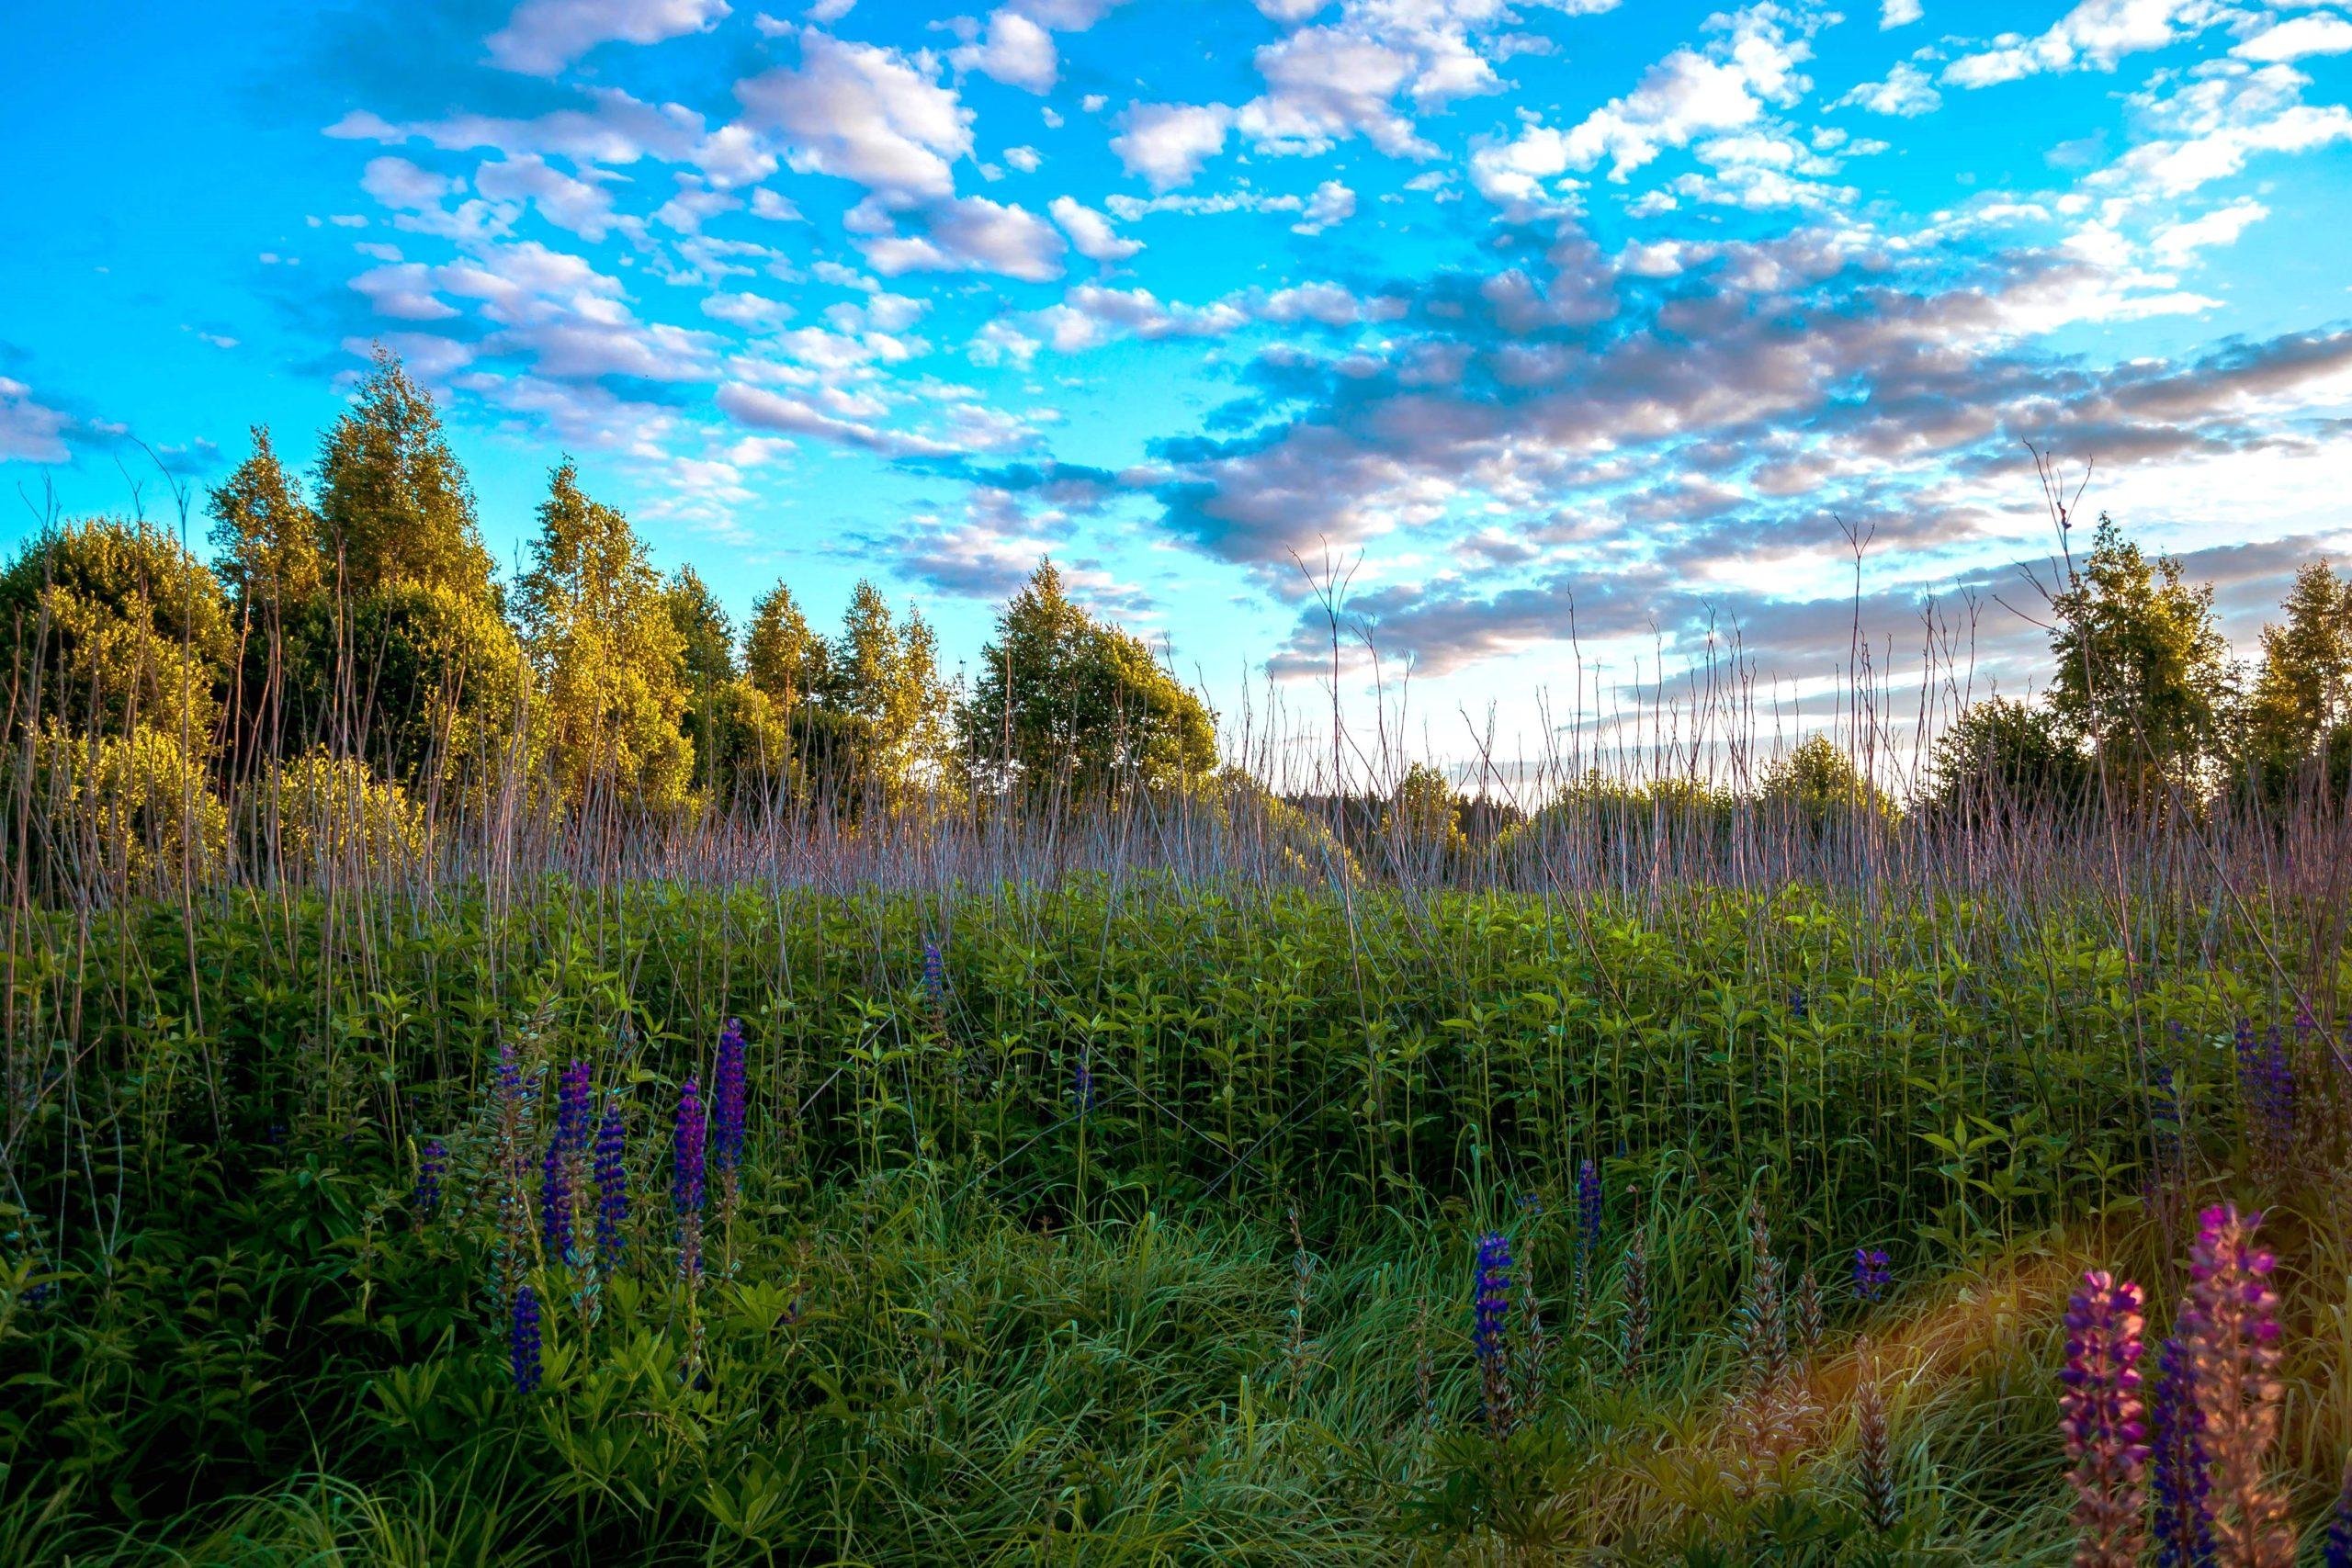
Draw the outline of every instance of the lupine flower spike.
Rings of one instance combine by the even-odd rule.
[[[1883,1249],[1858,1247],[1855,1252],[1852,1276],[1857,1298],[1865,1303],[1879,1302],[1892,1278],[1889,1255]]]
[[[2352,1456],[2347,1456],[2338,1495],[2333,1509],[2324,1540],[2322,1561],[2324,1568],[2352,1568]]]
[[[420,1225],[437,1210],[440,1197],[440,1183],[446,1169],[446,1147],[440,1139],[426,1140],[420,1151],[418,1171],[413,1199],[417,1222]]]
[[[536,1391],[541,1380],[541,1351],[540,1310],[536,1292],[529,1284],[519,1287],[513,1303],[509,1347],[511,1370],[516,1391],[526,1395]]]
[[[1808,1267],[1800,1276],[1794,1304],[1794,1320],[1798,1339],[1808,1352],[1818,1349],[1824,1333],[1825,1314],[1819,1288],[1814,1271]]]
[[[2207,1466],[2187,1346],[2177,1335],[2166,1339],[2159,1351],[2155,1388],[2151,1408],[2152,1472],[2155,1568],[2199,1568],[2212,1562],[2213,1551]]]
[[[1878,1534],[1892,1532],[1898,1519],[1898,1503],[1894,1477],[1889,1427],[1875,1352],[1866,1337],[1856,1348],[1860,1365],[1856,1389],[1857,1465],[1865,1518]]]
[[[1473,1347],[1479,1365],[1486,1416],[1491,1431],[1498,1440],[1508,1435],[1511,1426],[1507,1335],[1512,1262],[1508,1237],[1494,1232],[1478,1238],[1476,1255],[1476,1276],[1473,1304],[1474,1324]]]
[[[2223,1205],[2206,1210],[2191,1256],[2190,1280],[2179,1319],[2179,1331],[2188,1350],[2210,1477],[2214,1543],[2222,1561],[2250,1568],[2287,1568],[2294,1560],[2294,1535],[2285,1518],[2285,1498],[2265,1483],[2264,1464],[2279,1428],[2283,1391],[2277,1371],[2279,1359],[2277,1295],[2268,1281],[2276,1258],[2251,1240],[2262,1216]]]
[[[1751,1265],[1741,1315],[1744,1346],[1751,1383],[1761,1386],[1777,1383],[1788,1369],[1788,1342],[1781,1282],[1781,1266],[1771,1251],[1770,1235],[1761,1201],[1752,1201],[1748,1213],[1751,1252]]]
[[[2118,1282],[2104,1269],[2089,1272],[2072,1299],[2066,1319],[2068,1335],[2061,1426],[2074,1467],[2069,1479],[2076,1493],[2077,1568],[2136,1568],[2143,1546],[2143,1475],[2148,1453],[2141,1404],[2142,1292],[2136,1283]]]
[[[701,1272],[701,1221],[705,1190],[706,1122],[696,1080],[690,1077],[682,1088],[673,1130],[673,1203],[679,1224],[680,1272],[689,1285],[698,1282]]]
[[[740,1197],[741,1167],[746,1137],[748,1089],[745,1058],[745,1040],[740,1021],[729,1019],[724,1026],[718,1043],[709,1132],[711,1160],[718,1178],[718,1203],[722,1224],[732,1220]]]
[[[1575,1278],[1574,1281],[1576,1317],[1579,1332],[1589,1320],[1592,1281],[1599,1241],[1604,1217],[1604,1194],[1600,1176],[1595,1162],[1588,1158],[1580,1162],[1577,1185],[1577,1224]]]
[[[598,1127],[594,1150],[594,1175],[596,1190],[595,1247],[599,1267],[608,1275],[623,1263],[625,1245],[623,1232],[628,1213],[625,1130],[620,1105],[608,1104]]]
[[[1636,1230],[1629,1244],[1626,1259],[1624,1291],[1626,1312],[1622,1359],[1623,1371],[1629,1381],[1639,1375],[1646,1347],[1649,1321],[1647,1292],[1648,1270],[1645,1234]]]

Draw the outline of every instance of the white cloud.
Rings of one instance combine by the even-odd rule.
[[[1890,30],[1919,20],[1924,13],[1921,0],[1883,0],[1880,27],[1882,30]]]
[[[714,319],[748,329],[774,328],[794,315],[793,308],[785,302],[746,292],[711,294],[702,300],[700,307],[703,313]]]
[[[845,219],[870,265],[888,277],[914,271],[992,272],[1028,281],[1046,281],[1061,276],[1066,243],[1053,226],[1020,207],[997,203],[982,197],[962,197],[927,205],[916,215],[922,229],[912,235],[899,231],[868,200]]]
[[[2248,226],[2267,217],[2270,209],[2256,200],[2243,199],[2192,220],[2172,224],[2157,231],[2150,242],[2153,252],[2169,265],[2178,265],[2199,249],[2231,245]]]
[[[1035,21],[1007,6],[990,15],[983,38],[953,51],[950,60],[962,71],[977,70],[997,81],[1039,94],[1049,92],[1058,75],[1057,53],[1051,34]]]
[[[2312,14],[2282,21],[2240,42],[2231,51],[2234,56],[2264,62],[2288,62],[2312,55],[2331,55],[2352,52],[2352,21],[2333,14]]]
[[[605,188],[561,173],[536,155],[526,154],[483,164],[475,174],[475,186],[484,197],[499,201],[528,200],[546,221],[592,241],[602,241],[616,223],[612,197]]]
[[[2110,71],[2124,55],[2163,49],[2219,22],[2231,13],[2217,0],[2083,0],[2040,35],[2003,34],[1991,40],[1992,47],[1956,58],[1941,73],[1945,84],[1978,89],[2041,73],[2086,69]]]
[[[1128,173],[1142,175],[1158,192],[1190,183],[1208,158],[1222,151],[1234,111],[1223,105],[1135,104],[1120,117],[1121,133],[1111,141],[1111,148]]]
[[[383,156],[370,160],[364,167],[361,182],[364,190],[383,206],[400,210],[419,211],[437,209],[445,196],[454,187],[454,181],[426,171],[406,159],[395,156]]]
[[[786,140],[787,162],[798,172],[831,175],[907,200],[944,198],[954,194],[953,162],[970,153],[972,116],[952,90],[934,81],[935,63],[928,55],[907,56],[896,51],[842,41],[811,28],[801,32],[802,56],[798,67],[775,69],[739,84],[738,93],[752,120]]]
[[[1005,163],[1020,172],[1034,173],[1040,165],[1043,159],[1035,148],[1023,145],[1008,149],[1003,155]]]
[[[2135,99],[2162,134],[2134,148],[2090,179],[2092,185],[2120,193],[2127,200],[2177,197],[2240,172],[2253,157],[2268,152],[2304,152],[2352,140],[2352,112],[2341,104],[2311,105],[2301,102],[2301,93],[2311,80],[2286,64],[2248,67],[2226,60],[2167,97]]]
[[[1860,84],[1837,101],[1838,106],[1849,104],[1881,115],[1910,118],[1930,113],[1939,107],[1942,100],[1926,72],[1905,62],[1895,65],[1883,81]]]
[[[708,29],[730,12],[726,0],[523,0],[503,27],[486,40],[492,62],[505,70],[549,77],[601,42],[618,41],[644,45]]]
[[[71,457],[62,435],[68,423],[65,415],[35,400],[27,384],[0,376],[0,460],[20,460],[40,463],[63,463]]]
[[[1317,234],[1352,216],[1356,210],[1356,197],[1353,191],[1336,180],[1325,180],[1319,184],[1308,200],[1299,221],[1292,226],[1294,232],[1307,235]]]
[[[1102,263],[1123,261],[1143,249],[1142,243],[1116,235],[1106,216],[1066,196],[1056,197],[1048,206],[1053,218],[1069,236],[1073,245],[1082,256]]]

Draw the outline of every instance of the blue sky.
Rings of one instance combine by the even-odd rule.
[[[19,7],[0,164],[0,461],[19,539],[43,510],[172,513],[167,485],[136,440],[200,491],[265,423],[304,461],[378,339],[441,394],[494,552],[511,565],[559,453],[636,520],[663,566],[692,559],[737,611],[779,577],[830,622],[860,575],[923,604],[955,660],[977,651],[993,604],[1048,550],[1093,604],[1167,647],[1223,707],[1307,701],[1327,634],[1298,560],[1345,564],[1349,613],[1414,744],[1458,756],[1490,715],[1505,749],[1541,749],[1604,682],[1677,666],[1736,635],[1761,682],[1817,719],[1857,611],[1845,526],[1869,533],[1859,608],[1880,670],[1916,687],[1926,614],[2005,689],[2036,679],[2041,641],[2018,562],[2047,561],[2052,537],[2025,443],[2093,468],[2085,510],[2108,509],[2218,584],[2229,630],[2247,641],[2301,559],[2351,550],[2352,275],[2352,17],[2341,4],[2090,0],[2073,6],[1917,0],[1709,8],[1573,0],[1016,0],[988,9],[848,0],[438,0],[367,6],[243,3]],[[1374,667],[1357,645],[1342,695],[1369,714]]]

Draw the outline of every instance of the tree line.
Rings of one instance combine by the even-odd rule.
[[[1184,785],[1216,767],[1210,713],[1136,637],[1080,607],[1048,559],[1001,609],[975,682],[956,691],[943,675],[934,631],[917,609],[896,610],[870,581],[857,583],[837,634],[821,635],[781,581],[761,595],[740,630],[690,565],[663,577],[621,510],[588,495],[569,458],[551,470],[524,570],[502,584],[481,536],[474,495],[430,394],[380,349],[349,408],[325,434],[304,483],[258,427],[249,455],[205,497],[211,560],[200,560],[164,528],[101,517],[53,526],[24,544],[0,579],[0,610],[17,635],[16,716],[51,796],[187,794],[192,781],[243,782],[334,759],[422,802],[530,780],[538,808],[602,801],[633,812],[676,813],[754,792],[854,811],[953,790],[1102,795]]]
[[[209,563],[164,528],[101,517],[52,526],[25,543],[0,578],[0,613],[15,628],[10,774],[20,802],[128,829],[138,813],[193,812],[199,838],[226,830],[219,797],[257,778],[300,799],[356,793],[391,822],[527,781],[526,809],[554,811],[593,801],[633,813],[678,814],[752,798],[812,803],[838,815],[956,797],[1114,800],[1204,784],[1218,769],[1213,716],[1137,637],[1087,613],[1049,559],[1001,607],[971,682],[948,682],[931,624],[860,581],[836,633],[820,633],[783,582],[760,595],[740,628],[690,565],[662,576],[621,510],[588,495],[568,458],[551,470],[524,570],[503,584],[481,537],[475,498],[430,394],[382,349],[302,476],[256,427],[250,454],[201,500],[210,526]],[[2051,665],[2041,695],[1974,702],[1943,730],[1902,807],[1951,815],[2110,804],[2146,816],[2198,810],[2232,793],[2270,801],[2352,783],[2352,584],[2319,560],[2303,568],[2250,666],[2234,662],[2205,586],[2101,516],[2086,557],[2069,563],[2052,604]],[[1743,791],[1690,775],[1638,784],[1593,773],[1544,804],[1536,820],[1605,804],[1707,812],[1741,797],[1825,813],[1898,810],[1883,782],[1845,750],[1818,738],[1775,760]],[[1466,798],[1442,770],[1420,764],[1379,795],[1299,797],[1349,843],[1396,837],[1455,848],[1524,828],[1516,807]]]

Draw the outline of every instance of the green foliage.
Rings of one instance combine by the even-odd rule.
[[[141,722],[119,734],[75,735],[52,728],[33,741],[29,801],[40,835],[37,863],[49,875],[65,877],[81,890],[146,890],[153,885],[207,881],[220,871],[228,845],[228,817],[202,762],[188,756],[176,735]]]
[[[826,761],[841,788],[873,791],[893,807],[911,800],[953,780],[957,761],[951,726],[951,700],[938,672],[935,636],[918,611],[910,610],[902,623],[896,619],[878,589],[864,579],[855,585],[841,635],[831,649],[825,705],[842,722]]]
[[[1850,753],[1826,735],[1815,734],[1770,762],[1759,782],[1758,795],[1763,804],[1793,811],[1804,822],[1820,825],[1842,818],[1892,818],[1895,808],[1886,794],[1862,775]]]
[[[341,866],[358,874],[388,877],[415,864],[428,851],[432,835],[422,807],[400,784],[381,780],[358,758],[333,756],[322,747],[277,769],[266,787],[280,859],[303,866],[318,863]]]
[[[1084,798],[1111,798],[1131,788],[1167,789],[1204,778],[1216,762],[1214,727],[1204,704],[1153,659],[1139,638],[1098,620],[1068,596],[1058,570],[1047,558],[999,613],[993,637],[981,650],[977,684],[956,715],[964,750],[991,784],[1036,795],[1058,793]]]
[[[23,675],[29,709],[50,723],[120,738],[142,728],[170,738],[194,756],[207,756],[214,742],[225,673],[235,647],[231,617],[217,579],[173,537],[151,525],[100,517],[51,529],[27,542],[0,578],[0,623],[13,626],[21,653],[38,660]]]
[[[2022,818],[2066,819],[2094,798],[2096,777],[2092,760],[2071,737],[2061,735],[2045,707],[2012,699],[1996,697],[1968,705],[1936,739],[1923,806],[1953,817],[2004,814]]]
[[[250,617],[275,623],[288,607],[319,595],[325,581],[320,521],[279,461],[265,425],[252,428],[254,451],[223,483],[209,491],[209,510],[215,522],[210,536],[214,570],[235,604]]]
[[[755,602],[747,640],[744,674],[753,686],[767,696],[778,714],[787,719],[805,705],[821,699],[831,687],[831,647],[812,630],[786,586],[779,582]]]
[[[443,434],[438,410],[429,393],[411,379],[396,355],[379,344],[353,404],[326,436],[318,463],[317,488],[326,582],[354,594],[371,594],[411,584],[463,593],[489,594],[492,562],[480,541],[470,483]]]
[[[573,801],[596,792],[639,809],[670,810],[684,805],[693,770],[693,748],[682,727],[688,698],[684,639],[659,579],[623,514],[581,491],[574,465],[568,460],[551,472],[548,499],[541,504],[532,567],[520,581],[516,607],[543,697],[548,753],[561,797]]]
[[[2282,606],[2283,623],[2266,626],[2261,637],[2262,654],[2245,711],[2242,752],[2261,786],[2274,798],[2284,798],[2314,767],[2338,799],[2352,786],[2352,580],[2342,579],[2323,560],[2305,565]]]
[[[1464,802],[1445,772],[1426,763],[1415,763],[1404,773],[1384,810],[1380,832],[1407,855],[1431,853],[1443,857],[1457,857],[1468,852],[1468,843],[1459,823]]]
[[[2271,928],[2142,911],[2138,987],[2089,910],[2007,927],[1964,903],[1913,907],[1715,889],[1645,909],[1511,897],[1256,893],[1102,881],[957,899],[564,886],[431,903],[229,895],[201,907],[22,914],[1,968],[21,1039],[72,1056],[77,1096],[27,1100],[0,1218],[0,1535],[23,1561],[97,1557],[117,1531],[197,1561],[2042,1560],[2067,1530],[2049,1413],[2057,1314],[2076,1233],[2128,1249],[2145,1153],[2142,1052],[2156,1042],[2196,1145],[2216,1155],[2238,1134],[2227,1032]],[[1789,1267],[1835,1279],[1855,1245],[1894,1250],[1916,1299],[1919,1338],[1979,1322],[1988,1349],[1909,1386],[1895,1427],[1897,1528],[1882,1537],[1858,1511],[1841,1417],[1752,1467],[1720,1427],[1741,1386],[1725,1351],[1742,1280],[1739,1215],[1751,1194],[1768,1205]],[[676,1270],[668,1115],[687,1074],[705,1072],[719,1020],[743,1018],[752,1041],[750,1143],[739,1201],[708,1215],[709,1274],[690,1291]],[[633,1198],[619,1257],[541,1250],[537,1209],[553,1072],[575,1057],[620,1109]],[[1517,1423],[1499,1445],[1465,1343],[1471,1237],[1503,1228],[1549,1327],[1541,1365],[1515,1363]],[[506,1304],[484,1288],[518,1198],[514,1257],[544,1302],[544,1385],[518,1394],[506,1372]],[[1645,1238],[1651,1358],[1638,1379],[1620,1371],[1627,1238]],[[1605,1169],[1606,1211],[1581,1287],[1571,1201],[1579,1161]],[[500,1154],[500,1046],[537,1089],[518,1111],[520,1186]],[[1858,1327],[1900,1345],[1911,1302],[1829,1304],[1838,1346]],[[2005,1258],[2062,1288],[2026,1318],[1984,1284]],[[414,1199],[428,1139],[447,1156],[429,1214]],[[924,940],[951,929],[937,998],[921,981]]]
[[[2104,759],[2106,782],[2120,797],[2148,808],[2160,805],[2215,751],[2234,696],[2228,644],[2213,620],[2211,587],[2188,585],[2178,562],[2167,555],[2150,561],[2110,518],[2101,515],[2090,555],[2052,606],[2057,619],[2051,641],[2056,662],[2048,700],[2062,732],[2096,747]]]

